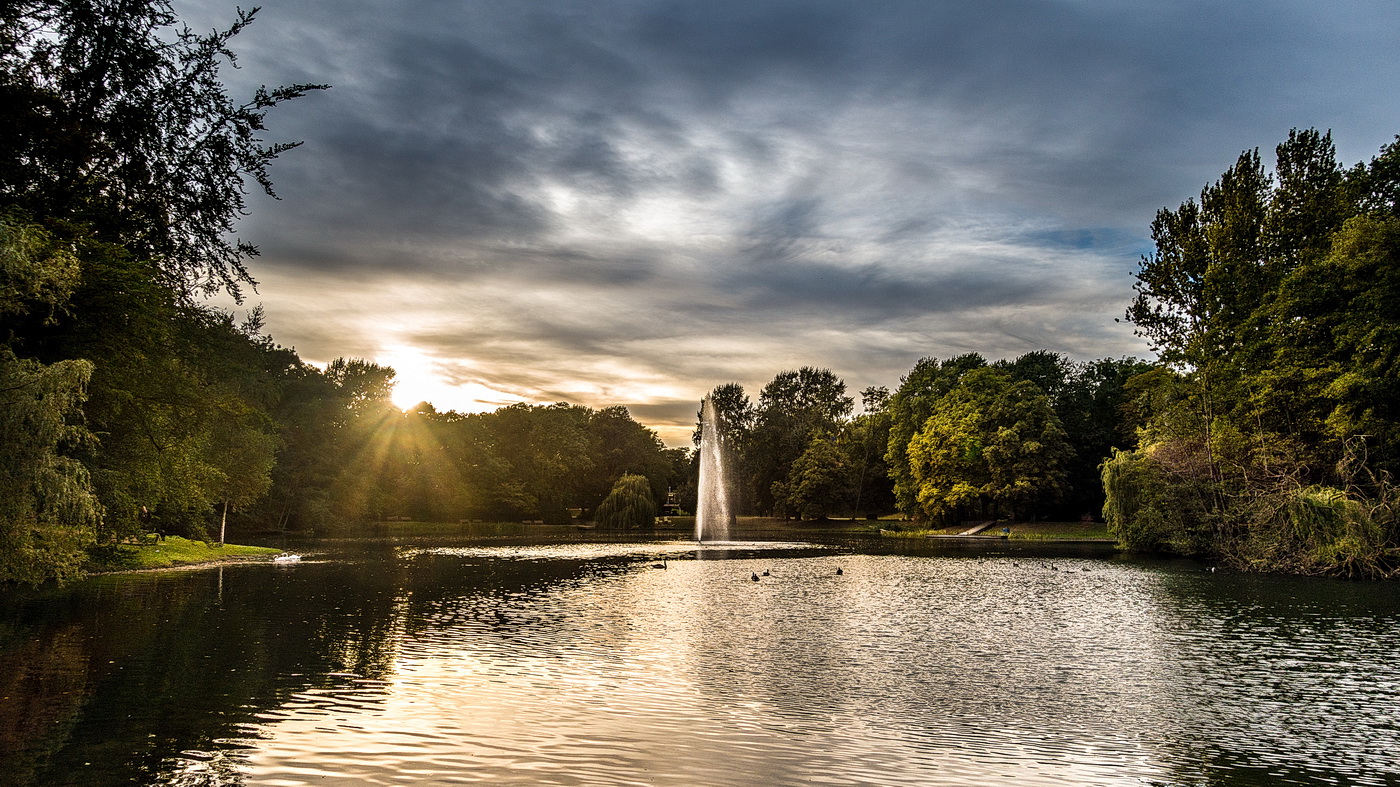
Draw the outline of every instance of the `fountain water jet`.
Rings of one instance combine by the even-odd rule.
[[[727,491],[727,480],[722,455],[718,413],[711,396],[707,395],[702,402],[700,456],[699,489],[695,525],[695,538],[697,542],[728,540],[731,514]]]

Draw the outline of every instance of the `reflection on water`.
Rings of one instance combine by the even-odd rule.
[[[343,544],[297,566],[260,565],[102,578],[65,590],[4,599],[0,617],[0,783],[213,785],[504,784],[1148,785],[1395,784],[1400,740],[1400,592],[1391,585],[1210,574],[1193,565],[1015,554],[881,554],[804,544],[572,543],[555,545],[411,544],[367,541]]]

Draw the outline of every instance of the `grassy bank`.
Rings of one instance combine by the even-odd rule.
[[[981,535],[990,536],[1001,536],[1003,526],[1011,531],[1006,536],[1012,540],[1030,540],[1053,541],[1114,540],[1105,523],[1095,522],[1002,522],[984,531]],[[946,536],[959,534],[966,530],[965,526],[935,529],[892,529],[887,526],[880,531],[885,537],[900,538],[924,538],[932,536]]]
[[[141,545],[103,545],[90,550],[87,570],[94,573],[134,570],[144,570],[193,565],[231,560],[245,560],[270,557],[282,551],[276,548],[227,544],[220,545],[171,536],[158,543]]]

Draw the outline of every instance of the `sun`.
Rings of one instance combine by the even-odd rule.
[[[521,397],[506,393],[476,382],[452,383],[446,368],[449,364],[433,358],[416,348],[405,346],[394,346],[379,354],[376,363],[393,368],[395,372],[395,385],[390,398],[394,405],[405,412],[423,402],[429,402],[439,411],[454,410],[461,413],[472,413],[492,411],[503,406],[527,400]]]
[[[391,399],[395,406],[406,411],[423,402],[433,403],[435,407],[445,400],[443,387],[430,377],[399,371],[398,365],[390,364],[398,371]]]

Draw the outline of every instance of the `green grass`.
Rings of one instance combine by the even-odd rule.
[[[1043,541],[1101,539],[1113,539],[1105,523],[1089,522],[1005,522],[984,530],[980,535],[991,536],[1001,536],[1003,526],[1010,529],[1009,540],[1039,540]],[[960,526],[951,528],[923,529],[881,530],[883,536],[898,538],[923,538],[933,535],[956,535],[967,529]]]
[[[275,548],[226,544],[222,546],[171,536],[156,544],[134,545],[119,544],[94,547],[89,554],[88,570],[95,572],[156,569],[199,564],[234,559],[251,559],[279,554],[281,550]]]

